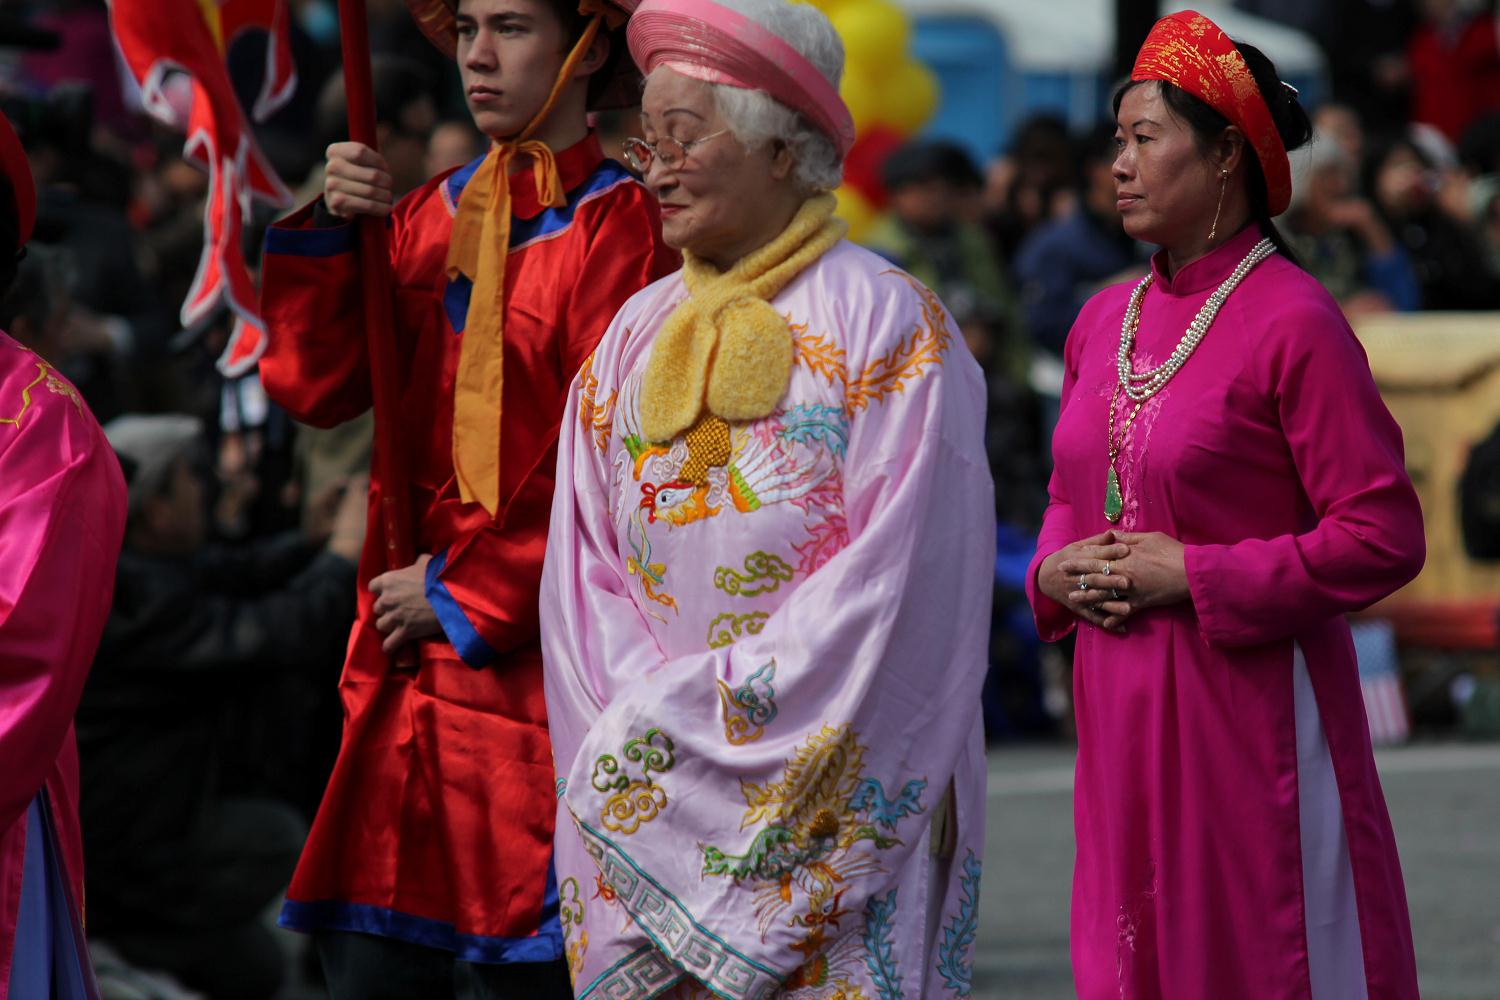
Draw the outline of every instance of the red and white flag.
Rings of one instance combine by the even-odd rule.
[[[109,0],[113,30],[122,55],[140,85],[145,109],[154,117],[187,133],[183,156],[206,170],[210,179],[205,215],[205,244],[194,281],[180,314],[184,326],[197,322],[223,300],[236,315],[234,329],[218,365],[226,376],[240,375],[254,366],[264,349],[265,335],[256,310],[257,294],[242,253],[243,226],[249,218],[253,199],[278,207],[289,207],[293,199],[256,143],[229,76],[225,60],[228,45],[244,30],[269,31],[264,83],[251,111],[260,122],[287,102],[297,83],[287,35],[287,10],[284,0]],[[181,76],[190,81],[191,95],[184,114],[168,94],[174,78]]]

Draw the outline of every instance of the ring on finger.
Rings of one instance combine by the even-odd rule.
[[[1111,563],[1105,560],[1103,570],[1103,575],[1107,577],[1112,575],[1111,570]]]
[[[1089,585],[1087,582],[1085,574],[1080,574],[1078,581],[1078,588],[1081,592],[1089,590]]]
[[[1111,588],[1111,599],[1117,601],[1121,599],[1120,592],[1116,589]]]

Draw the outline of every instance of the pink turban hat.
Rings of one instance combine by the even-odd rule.
[[[738,12],[708,0],[643,0],[630,18],[627,36],[631,55],[644,75],[661,66],[701,81],[760,91],[800,114],[834,143],[841,155],[847,155],[855,139],[852,117],[836,88],[818,68],[777,35]]]

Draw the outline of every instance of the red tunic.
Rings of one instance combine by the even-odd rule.
[[[470,287],[466,278],[450,283],[443,272],[456,203],[479,160],[419,187],[395,206],[390,227],[402,424],[397,438],[409,462],[416,551],[431,554],[426,590],[446,635],[420,644],[420,669],[412,675],[390,671],[375,624],[368,581],[384,570],[385,539],[375,512],[384,484],[372,482],[370,529],[360,566],[359,609],[341,682],[346,721],[340,753],[280,919],[294,930],[357,930],[453,951],[459,959],[478,962],[548,961],[563,955],[551,856],[555,791],[542,688],[537,605],[564,396],[572,378],[626,298],[679,264],[660,241],[659,209],[640,184],[602,153],[593,135],[556,156],[568,203],[546,210],[538,204],[530,171],[511,176],[512,226],[505,295],[501,508],[493,522],[479,505],[460,502],[451,455],[453,388]],[[301,421],[326,428],[355,417],[372,405],[352,225],[315,228],[310,206],[267,233],[262,304],[270,340],[260,370],[267,392]]]
[[[1413,82],[1412,119],[1438,128],[1451,140],[1456,142],[1468,126],[1485,114],[1500,108],[1500,22],[1492,15],[1484,14],[1473,18],[1459,30],[1449,33],[1430,24],[1423,24],[1410,39],[1407,53]]]

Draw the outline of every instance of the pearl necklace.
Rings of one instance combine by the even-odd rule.
[[[1129,429],[1145,402],[1161,391],[1181,369],[1192,355],[1215,320],[1219,311],[1229,296],[1255,266],[1275,252],[1275,245],[1268,239],[1261,239],[1234,270],[1207,299],[1166,361],[1149,371],[1138,373],[1134,371],[1133,352],[1144,297],[1153,280],[1153,274],[1147,274],[1133,290],[1122,321],[1122,331],[1117,356],[1118,381],[1109,401],[1108,455],[1109,463],[1103,512],[1110,523],[1118,522],[1123,512],[1123,499],[1116,467],[1116,460]],[[1117,443],[1115,437],[1115,418],[1116,400],[1121,389],[1135,404],[1123,426]]]

